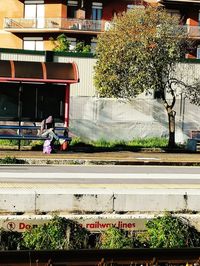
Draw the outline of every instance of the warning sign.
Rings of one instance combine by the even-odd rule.
[[[81,227],[85,228],[90,231],[93,232],[100,232],[109,228],[110,227],[114,226],[119,228],[122,229],[130,231],[141,231],[145,230],[145,224],[147,221],[147,219],[133,218],[135,219],[112,219],[100,218],[96,219],[94,218],[90,218],[84,219],[82,215],[82,218],[78,218],[70,219],[79,223]],[[30,229],[49,222],[50,219],[44,218],[44,216],[40,219],[32,218],[22,218],[24,219],[14,218],[10,219],[8,218],[4,220],[0,220],[0,227],[4,228],[5,230],[12,231],[24,232],[26,230],[30,230]]]

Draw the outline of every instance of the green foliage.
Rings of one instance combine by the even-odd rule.
[[[153,138],[142,138],[134,139],[128,142],[127,143],[128,146],[145,147],[148,148],[156,148],[167,147],[168,141],[166,138],[151,137]]]
[[[166,212],[165,215],[153,219],[148,221],[146,225],[147,231],[138,235],[138,240],[141,246],[146,246],[152,248],[167,248],[196,247],[200,247],[200,234],[194,227],[190,225],[188,221],[182,217],[176,217]]]
[[[184,32],[184,28],[179,25],[178,18],[169,14],[166,10],[152,7],[142,8],[136,8],[113,18],[111,29],[107,31],[99,36],[96,50],[97,60],[94,79],[96,89],[101,97],[109,97],[131,99],[137,96],[143,92],[149,93],[153,93],[161,98],[168,115],[169,131],[169,137],[168,146],[175,149],[175,116],[176,112],[173,110],[176,100],[176,90],[178,86],[185,87],[189,86],[176,78],[175,68],[176,64],[180,59],[185,51],[187,36]],[[170,97],[166,98],[166,92],[170,93]],[[193,90],[190,89],[190,94],[193,94]]]
[[[21,233],[9,231],[6,231],[2,228],[0,228],[0,250],[16,250],[20,248],[21,237]]]
[[[130,98],[134,97],[144,91],[158,91],[163,98],[169,82],[171,72],[174,68],[175,64],[181,57],[183,48],[183,43],[186,38],[182,28],[178,26],[178,19],[169,15],[165,10],[149,7],[144,9],[136,8],[128,12],[115,17],[112,22],[112,26],[110,30],[99,36],[96,50],[97,62],[95,69],[95,84],[99,94],[103,97]]]
[[[81,226],[77,223],[67,219],[56,216],[46,224],[39,226],[23,233],[23,244],[26,248],[36,250],[69,249],[79,249],[87,247],[88,236],[88,232],[86,229],[79,227]]]
[[[76,46],[73,51],[73,52],[82,53],[90,53],[91,51],[91,46],[89,45],[85,45],[85,43],[83,42],[77,42]]]
[[[54,46],[53,51],[58,52],[67,52],[84,53],[90,53],[91,51],[91,46],[89,45],[85,45],[85,43],[83,42],[78,42],[73,50],[70,50],[70,46],[71,42],[68,40],[66,35],[64,34],[60,34],[56,39],[50,38],[50,40]]]
[[[167,145],[167,140],[166,138],[162,138],[152,137],[154,138],[149,138],[141,139],[143,138],[134,139],[130,141],[122,141],[124,140],[117,141],[107,141],[104,139],[100,139],[96,141],[85,142],[84,144],[87,145],[91,145],[94,147],[111,148],[120,147],[118,146],[125,147],[131,147],[136,146],[134,147],[153,148],[157,148],[166,147]],[[74,138],[70,144],[72,146],[76,146],[83,145],[83,143],[80,138]]]
[[[114,249],[131,248],[132,246],[132,242],[131,238],[127,237],[127,232],[121,229],[119,229],[115,227],[111,227],[101,233],[100,241],[99,245],[101,249]]]
[[[8,140],[4,139],[1,139],[0,142],[0,146],[4,146],[17,145],[17,141]]]
[[[4,139],[0,139],[0,146],[18,146],[19,142],[19,140],[14,140]],[[31,141],[29,140],[20,140],[20,145],[22,146],[26,146],[30,145]]]
[[[89,143],[95,147],[108,147],[110,148],[115,146],[116,144],[121,143],[123,142],[115,141],[108,141],[104,139],[100,139],[96,141],[92,141]],[[123,143],[124,145],[124,142]]]
[[[53,51],[60,52],[69,52],[70,45],[70,41],[68,40],[66,35],[64,34],[60,34],[56,39],[55,41],[53,38],[50,38],[51,41],[54,46]]]
[[[100,139],[95,141],[82,141],[80,137],[73,137],[71,142],[70,143],[70,147],[74,147],[83,146],[87,147],[88,146],[95,148],[95,147],[108,148],[115,148],[119,147],[124,148],[134,147],[141,148],[163,148],[167,147],[167,139],[165,138],[151,137],[153,138],[139,138],[128,141],[121,140],[117,141],[108,141],[104,139]],[[41,150],[44,141],[40,140],[34,140],[29,143],[29,146],[31,146],[33,150]],[[5,143],[10,146],[16,145],[16,143],[11,142],[13,141],[9,141]],[[0,145],[4,146],[4,140],[2,143],[0,140]],[[21,146],[26,145],[26,143],[21,143]]]
[[[82,143],[82,141],[80,137],[76,137],[72,138],[72,141],[70,143],[71,146],[77,145],[78,143]]]

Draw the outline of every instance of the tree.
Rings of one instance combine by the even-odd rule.
[[[86,53],[90,53],[91,51],[91,46],[89,45],[85,45],[85,42],[77,42],[77,43],[74,49],[70,49],[71,42],[70,42],[65,34],[60,34],[56,39],[50,38],[50,40],[54,46],[53,51],[58,52],[69,52]]]
[[[46,224],[39,226],[30,230],[25,231],[23,234],[23,244],[26,248],[31,249],[37,250],[56,249],[77,249],[86,248],[89,235],[89,232],[83,228],[77,223],[68,219],[55,216],[55,217]]]
[[[182,217],[177,217],[170,214],[166,212],[163,216],[156,217],[148,221],[146,224],[147,231],[138,235],[137,238],[140,244],[140,248],[142,246],[153,248],[167,248],[196,247],[200,247],[200,233],[192,226],[190,224],[188,220]]]
[[[95,69],[95,78],[94,76],[95,85],[100,96],[105,97],[125,98],[130,99],[137,96],[144,91],[153,93],[159,95],[167,112],[169,128],[169,136],[168,147],[175,147],[175,114],[174,107],[176,100],[176,90],[174,85],[178,85],[178,80],[172,77],[175,70],[176,64],[182,56],[184,44],[187,39],[182,27],[178,25],[178,18],[172,17],[163,9],[150,7],[142,8],[135,8],[114,18],[112,22],[110,30],[99,36],[96,50],[97,62]],[[167,92],[170,96],[169,100],[167,97]]]

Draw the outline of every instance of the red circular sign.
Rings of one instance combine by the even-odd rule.
[[[14,222],[8,222],[7,227],[7,229],[12,231],[13,230],[15,229],[16,225]]]

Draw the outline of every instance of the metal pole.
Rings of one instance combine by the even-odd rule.
[[[183,100],[183,107],[182,120],[182,131],[184,131],[184,126],[185,112],[185,101],[186,97],[184,95]]]
[[[70,86],[71,85],[67,84],[65,90],[65,98],[64,107],[65,105],[64,112],[64,125],[65,127],[69,127],[69,112],[70,96]]]
[[[68,128],[69,126],[69,112],[70,96],[70,85],[68,84],[66,84],[65,93],[64,112],[64,126]],[[65,143],[61,146],[61,150],[67,150],[68,146],[68,143],[67,142],[63,142]],[[68,130],[69,129],[65,130],[64,135],[67,136],[68,136]]]
[[[20,128],[21,124],[22,108],[22,96],[21,98],[22,94],[23,88],[21,81],[19,84],[19,88],[18,101],[18,113],[19,129],[19,135],[21,134],[21,130]],[[21,145],[21,141],[19,138],[18,143],[18,150],[20,150]]]

